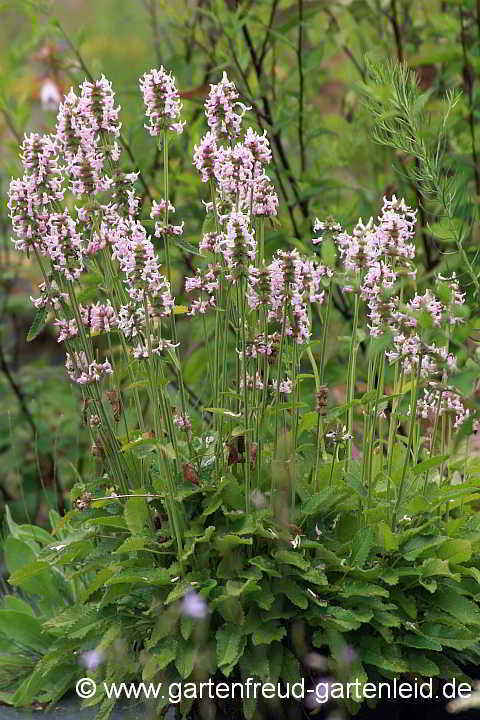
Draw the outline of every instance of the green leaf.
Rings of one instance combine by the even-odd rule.
[[[46,324],[48,316],[48,309],[45,307],[37,309],[32,323],[26,337],[26,341],[29,342],[33,341],[42,331]]]
[[[155,569],[135,570],[130,571],[128,570],[116,574],[104,583],[106,586],[110,586],[120,584],[131,584],[136,585],[141,584],[167,586],[171,582],[168,570],[164,568],[159,568]]]
[[[3,608],[7,610],[12,610],[18,612],[23,612],[29,615],[34,616],[33,607],[25,601],[15,595],[6,595],[3,600]]]
[[[408,633],[401,639],[401,643],[408,647],[412,647],[418,649],[423,649],[436,651],[440,652],[442,651],[442,647],[441,643],[431,638],[419,633],[419,634]]]
[[[345,585],[341,593],[339,593],[345,598],[357,596],[364,597],[389,597],[389,592],[385,588],[371,583],[364,583],[353,581],[349,581]]]
[[[318,514],[319,512],[326,513],[334,506],[342,501],[346,494],[338,491],[338,489],[324,488],[319,493],[314,494],[302,505],[301,512],[308,516]]]
[[[441,545],[448,539],[444,536],[436,535],[427,536],[423,535],[418,535],[409,539],[402,545],[401,549],[403,556],[409,561],[414,561],[423,553]]]
[[[453,218],[451,219],[445,218],[441,221],[427,226],[432,235],[438,239],[445,242],[454,242],[456,235],[460,235],[463,224],[461,220]]]
[[[382,547],[387,551],[397,550],[399,545],[399,540],[392,531],[390,527],[386,522],[382,520],[378,523],[377,528],[377,534],[378,540]]]
[[[286,595],[291,602],[298,607],[305,610],[308,606],[309,602],[305,591],[293,580],[287,577],[274,583],[274,592]]]
[[[280,676],[284,682],[289,683],[292,685],[300,680],[300,666],[298,660],[288,648],[284,648],[282,666]]]
[[[272,559],[267,556],[256,556],[248,560],[249,563],[254,566],[259,568],[261,570],[266,574],[272,577],[281,577],[281,575],[276,568],[276,566]]]
[[[465,625],[480,625],[480,610],[477,604],[469,600],[453,590],[449,588],[442,588],[436,592],[433,600],[435,607],[443,610]]]
[[[120,567],[119,565],[112,565],[105,568],[100,569],[96,574],[92,583],[88,584],[86,588],[81,591],[79,598],[82,603],[86,601],[91,595],[99,589],[104,587],[106,582],[119,571]]]
[[[422,573],[424,577],[436,576],[441,575],[452,577],[454,576],[450,569],[448,560],[442,560],[438,558],[429,558],[424,561],[422,567]]]
[[[251,545],[254,539],[250,538],[239,537],[238,535],[230,534],[226,534],[219,537],[216,537],[214,543],[213,542],[214,547],[222,553],[226,552],[237,546],[242,545]]]
[[[124,512],[125,521],[128,528],[132,535],[140,535],[144,534],[145,529],[149,524],[149,510],[145,498],[137,497],[131,497],[126,501]]]
[[[425,655],[421,653],[407,653],[407,660],[410,673],[418,673],[419,676],[424,677],[430,677],[439,675],[440,671],[438,665]]]
[[[352,541],[352,554],[350,562],[352,567],[358,567],[362,568],[365,564],[372,549],[374,544],[374,532],[372,528],[361,528],[355,535]]]
[[[430,469],[436,467],[440,465],[449,459],[449,455],[444,455],[431,458],[418,464],[411,469],[412,475],[417,476]]]
[[[116,554],[136,552],[145,549],[146,545],[152,540],[144,536],[138,535],[129,537],[113,552]]]
[[[262,646],[255,647],[248,645],[240,662],[241,671],[244,678],[251,677],[256,677],[265,682],[269,681],[270,679],[269,648]]]
[[[181,677],[184,679],[188,678],[192,674],[197,654],[197,649],[194,643],[188,640],[182,638],[179,642],[178,648],[175,660],[175,665]]]
[[[285,550],[281,550],[274,553],[274,557],[278,562],[296,567],[301,570],[308,570],[311,564],[300,554],[293,551]]]
[[[243,652],[246,644],[247,638],[243,633],[242,628],[231,623],[227,623],[216,631],[216,643],[217,663],[220,668],[237,663]]]
[[[224,597],[216,606],[218,611],[226,621],[235,625],[243,625],[245,621],[245,614],[241,602],[235,597]]]
[[[469,540],[453,539],[449,539],[438,549],[438,554],[441,559],[448,560],[453,563],[459,563],[468,562],[472,556],[472,544]]]
[[[119,516],[114,516],[111,515],[107,516],[101,516],[93,518],[88,518],[87,523],[96,526],[103,526],[112,527],[124,530],[127,530],[126,522],[123,517]]]
[[[42,545],[47,545],[52,541],[52,537],[42,528],[37,526],[26,524],[18,525],[12,518],[8,503],[5,507],[5,515],[9,532],[13,537],[28,543],[33,541]]]
[[[155,650],[154,656],[156,659],[157,665],[159,670],[163,670],[171,662],[175,660],[177,653],[178,642],[177,638],[170,634],[165,638]]]
[[[43,632],[39,619],[23,612],[11,610],[0,610],[0,633],[2,633],[13,642],[30,649],[44,654],[50,647],[52,638]]]
[[[275,642],[268,648],[268,652],[270,669],[270,676],[269,680],[275,683],[277,682],[282,668],[283,658],[284,649],[282,643]]]
[[[326,618],[330,621],[330,617],[334,623],[340,626],[342,630],[349,631],[358,629],[362,623],[356,612],[348,609],[337,606],[329,606]]]
[[[273,621],[269,621],[260,624],[258,628],[252,633],[252,641],[254,645],[270,644],[275,641],[280,641],[285,636],[287,631],[285,626]]]

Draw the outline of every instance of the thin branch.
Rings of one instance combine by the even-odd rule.
[[[300,153],[300,163],[302,173],[304,173],[306,168],[306,157],[304,137],[304,82],[303,61],[302,57],[303,51],[303,0],[298,0],[298,17],[299,21],[298,30],[297,61],[299,80],[299,98],[298,121],[298,134]]]
[[[391,0],[391,16],[388,16],[392,26],[395,38],[396,47],[397,51],[397,57],[399,62],[403,64],[404,58],[404,53],[402,35],[398,15],[397,0]]]
[[[262,65],[266,55],[268,49],[268,42],[270,37],[270,33],[273,26],[274,21],[279,0],[273,0],[271,11],[262,46],[259,56],[259,61]],[[480,0],[477,1],[480,3]]]
[[[244,83],[249,96],[249,101],[251,103],[257,119],[257,123],[262,131],[264,129],[263,116],[254,100],[252,100],[252,93],[249,84],[247,75],[242,68],[235,52],[235,50],[230,40],[229,39],[229,44],[233,59],[239,73]],[[282,194],[286,204],[293,230],[294,236],[298,238],[300,237],[299,231],[293,211],[293,207],[278,167],[276,162],[274,162],[274,172]]]
[[[461,5],[459,8],[461,28],[461,40],[463,59],[463,73],[464,81],[469,101],[469,110],[468,115],[471,143],[471,149],[475,183],[476,195],[480,197],[480,174],[476,146],[474,108],[474,76],[468,58],[468,52],[465,27],[464,13]]]
[[[341,47],[346,56],[348,57],[361,77],[363,82],[365,82],[367,78],[367,74],[364,68],[358,62],[350,49],[347,45],[343,44]],[[325,7],[324,11],[330,19],[332,24],[339,30],[341,29],[337,19],[332,11]]]
[[[162,65],[162,60],[160,44],[160,37],[157,11],[156,0],[144,0],[145,5],[151,21],[152,36],[156,59],[158,65]]]
[[[15,126],[11,117],[7,110],[3,107],[0,109],[5,119],[7,125],[10,131],[14,136],[19,144],[23,141],[20,133]]]
[[[301,198],[296,179],[285,151],[279,130],[274,130],[273,115],[269,100],[265,93],[262,93],[261,99],[266,117],[272,131],[272,140],[284,169],[297,204],[303,214],[304,218],[308,218],[309,214],[308,201]],[[245,23],[242,29],[252,61],[260,88],[262,87],[263,79],[263,67],[260,63],[247,26]]]
[[[16,382],[10,370],[1,343],[0,345],[0,368],[4,374],[11,389],[16,397],[21,410],[31,429],[35,438],[38,434],[36,425],[32,415],[27,405],[23,391]]]

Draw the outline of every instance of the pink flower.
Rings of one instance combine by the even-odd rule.
[[[212,132],[208,132],[202,139],[199,144],[194,146],[193,163],[201,175],[202,182],[207,182],[214,177],[214,172],[213,171],[215,158],[217,151],[216,135]]]
[[[250,109],[238,100],[239,95],[233,82],[229,81],[225,72],[224,72],[220,83],[210,85],[211,89],[205,103],[205,111],[208,124],[212,131],[219,137],[232,139],[236,137],[240,134],[242,118],[246,111]]]
[[[192,425],[191,421],[188,415],[178,414],[173,415],[173,424],[181,430],[186,432],[192,429]]]
[[[115,107],[114,100],[114,95],[111,83],[102,75],[101,79],[93,82],[85,81],[81,86],[81,95],[78,104],[78,112],[81,117],[83,122],[87,124],[96,132],[102,131],[113,134],[117,138],[120,133],[121,123],[118,122],[118,115],[121,107]]]
[[[104,377],[112,374],[113,372],[111,365],[107,359],[104,363],[99,363],[94,361],[89,362],[84,351],[71,353],[67,353],[65,366],[70,379],[77,383],[82,385],[100,381]]]
[[[163,66],[159,69],[153,69],[140,79],[140,87],[143,93],[147,116],[151,124],[144,126],[152,136],[159,136],[165,129],[182,134],[184,122],[179,122],[180,113],[182,106],[173,76],[165,71]]]

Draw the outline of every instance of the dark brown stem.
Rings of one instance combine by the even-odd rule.
[[[480,175],[477,150],[476,149],[475,124],[474,111],[474,75],[470,64],[468,60],[468,53],[464,13],[462,7],[459,8],[461,28],[461,40],[463,59],[464,64],[463,71],[464,82],[469,101],[469,110],[468,117],[471,141],[471,149],[476,195],[480,197]]]
[[[396,47],[397,51],[397,56],[399,63],[403,63],[404,59],[404,53],[402,35],[401,29],[398,16],[397,0],[391,0],[391,11],[390,22],[391,22],[395,38]]]
[[[364,82],[366,81],[367,75],[365,70],[361,66],[347,45],[342,45],[342,50],[352,63]],[[332,25],[338,30],[340,30],[340,26],[333,12],[327,8],[323,10],[330,19]]]
[[[160,45],[160,38],[158,20],[157,11],[156,0],[145,0],[146,9],[149,14],[151,23],[153,42],[156,59],[158,65],[162,65],[162,59]]]
[[[278,130],[273,130],[274,126],[273,115],[269,100],[265,93],[262,93],[261,100],[266,118],[272,130],[272,141],[289,182],[292,192],[304,218],[308,218],[309,214],[308,201],[301,199],[297,182],[292,170],[284,148],[281,136]],[[260,88],[262,87],[263,81],[263,67],[260,63],[247,26],[245,23],[242,29],[250,55]]]
[[[8,111],[1,107],[1,111],[5,119],[7,125],[10,131],[14,136],[20,145],[22,139],[21,135],[15,126],[12,119],[9,114]]]
[[[304,138],[304,78],[302,57],[303,49],[303,0],[298,0],[298,18],[299,22],[298,29],[297,61],[299,80],[299,97],[298,120],[298,134],[300,153],[300,160],[301,172],[304,173],[306,166],[306,156]]]
[[[285,184],[279,170],[276,162],[274,162],[274,172],[282,194],[286,204],[292,226],[294,237],[300,238],[299,229],[293,212],[293,208],[286,189]],[[252,93],[249,84],[247,74],[244,72],[238,59],[231,41],[229,41],[230,48],[234,62],[241,77],[248,93],[251,99]],[[251,103],[257,119],[257,123],[262,131],[264,128],[264,116],[260,111],[257,104],[253,100],[249,99]]]
[[[25,397],[23,392],[19,385],[16,382],[11,372],[4,353],[2,345],[0,343],[0,368],[4,374],[12,391],[16,397],[21,410],[31,429],[34,437],[37,437],[38,433],[36,425],[32,415],[27,405]]]
[[[273,0],[270,15],[268,24],[266,30],[261,50],[259,56],[259,61],[262,65],[267,52],[268,47],[268,43],[270,39],[270,32],[273,26],[274,21],[279,0]]]

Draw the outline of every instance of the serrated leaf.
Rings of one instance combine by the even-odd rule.
[[[174,243],[179,247],[189,253],[197,256],[201,256],[200,250],[186,240],[175,235]]]
[[[247,639],[241,628],[231,623],[227,623],[216,631],[216,645],[217,663],[220,668],[237,663],[243,653]]]
[[[296,567],[301,570],[308,570],[311,564],[300,554],[294,551],[284,550],[279,551],[275,552],[274,556],[276,560],[280,563],[282,563]]]
[[[261,624],[252,634],[252,641],[254,645],[270,644],[275,641],[280,641],[286,634],[286,628],[275,621],[269,621]]]
[[[44,654],[49,648],[51,644],[51,637],[44,633],[39,619],[23,612],[2,609],[0,612],[0,633],[15,643],[30,649]]]
[[[238,535],[230,534],[226,534],[216,538],[213,544],[216,549],[223,553],[228,551],[237,546],[242,545],[251,545],[254,539],[250,538],[239,537]]]
[[[358,567],[363,568],[373,547],[374,541],[374,533],[373,528],[363,528],[357,531],[352,541],[352,553],[350,563],[351,567]]]
[[[235,597],[226,597],[216,605],[218,611],[226,621],[235,625],[242,625],[245,621],[245,614],[241,602]]]
[[[192,674],[196,659],[197,653],[197,649],[194,643],[188,640],[182,639],[178,645],[175,661],[175,665],[180,675],[184,680]]]
[[[284,594],[296,606],[304,610],[308,607],[309,602],[305,591],[292,579],[286,577],[274,584],[274,590],[278,593]]]
[[[299,662],[293,653],[288,648],[284,648],[283,653],[282,665],[280,675],[283,681],[292,685],[300,680],[300,667]]]
[[[435,607],[443,610],[458,620],[466,625],[480,625],[480,610],[477,604],[466,598],[453,590],[449,588],[441,588],[435,594],[434,599]]]
[[[129,497],[125,505],[124,514],[126,524],[129,530],[132,535],[142,535],[149,524],[149,510],[145,498],[141,497]]]
[[[41,333],[45,326],[47,321],[48,315],[48,309],[45,307],[37,309],[33,320],[29,330],[26,337],[26,342],[31,342]]]

